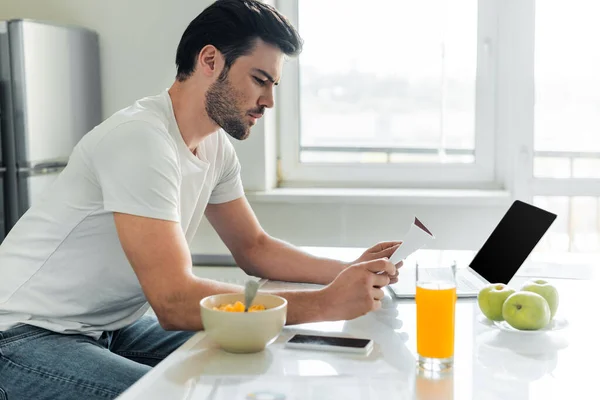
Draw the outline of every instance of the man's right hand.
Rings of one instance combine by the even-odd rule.
[[[352,265],[341,272],[331,284],[321,290],[324,298],[323,311],[325,320],[348,320],[356,318],[381,307],[381,299],[385,296],[382,288],[390,283],[390,277],[396,273],[396,267],[386,258],[382,258]]]

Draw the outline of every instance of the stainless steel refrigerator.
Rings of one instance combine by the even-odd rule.
[[[99,48],[97,33],[84,28],[64,26],[28,20],[0,21],[0,132],[1,144],[0,176],[2,193],[0,193],[1,210],[0,241],[35,200],[40,192],[47,188],[64,167],[73,148],[83,135],[101,122],[101,106]]]

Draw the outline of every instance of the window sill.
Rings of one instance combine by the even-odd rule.
[[[250,202],[265,203],[288,203],[305,204],[309,203],[326,204],[331,203],[342,204],[393,205],[440,205],[449,206],[456,205],[463,206],[467,205],[486,206],[508,206],[512,200],[509,192],[500,190],[442,189],[354,189],[346,188],[342,189],[334,188],[279,188],[266,191],[254,191],[246,192],[246,196]]]

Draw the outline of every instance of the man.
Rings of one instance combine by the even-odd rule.
[[[0,399],[113,399],[202,327],[198,301],[211,294],[242,291],[240,287],[194,277],[189,245],[204,214],[208,218],[243,270],[250,274],[277,280],[313,282],[326,285],[322,290],[278,292],[289,301],[287,322],[292,324],[315,321],[352,319],[380,307],[384,286],[397,279],[397,269],[387,259],[398,246],[397,242],[382,243],[369,249],[353,264],[313,257],[263,232],[244,196],[240,176],[240,165],[226,134],[244,140],[265,109],[273,107],[273,91],[280,79],[284,56],[298,54],[302,42],[294,28],[274,9],[255,0],[219,0],[194,19],[184,33],[176,54],[177,76],[173,86],[157,96],[146,98],[118,112],[87,134],[74,149],[68,164],[48,193],[20,219],[0,248]],[[143,316],[151,305],[158,318]]]

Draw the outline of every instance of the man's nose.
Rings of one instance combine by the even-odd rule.
[[[273,89],[270,89],[267,94],[263,95],[259,98],[259,105],[268,108],[273,108],[274,104],[274,96]]]

